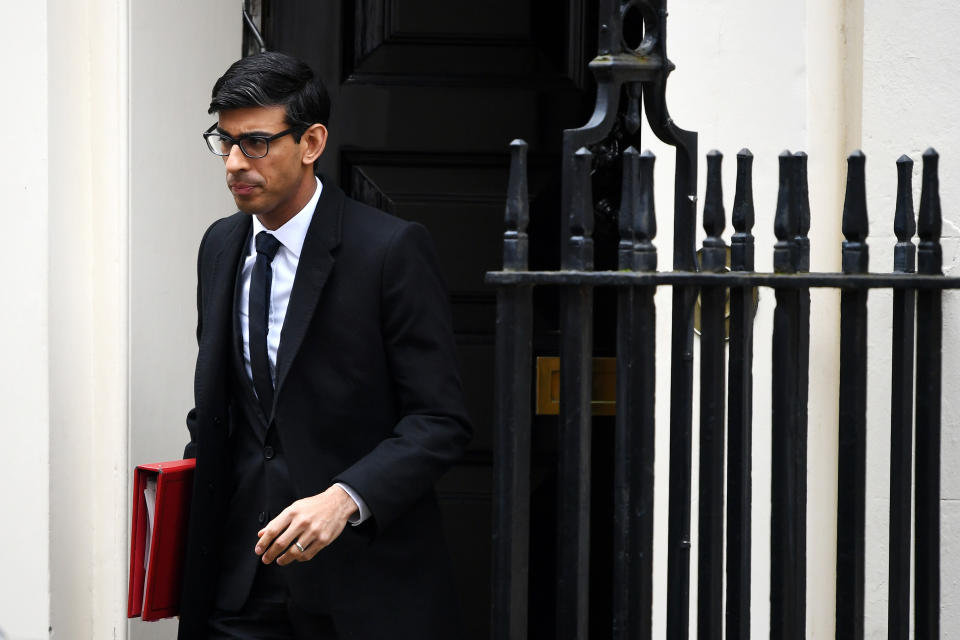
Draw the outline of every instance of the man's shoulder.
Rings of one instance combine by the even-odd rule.
[[[407,236],[412,231],[425,231],[419,223],[411,221],[349,197],[345,197],[342,221],[342,238],[344,245],[363,248],[367,251],[382,249],[387,249],[399,239]]]
[[[211,223],[204,235],[204,241],[214,241],[222,238],[228,235],[239,226],[248,223],[251,215],[238,211],[230,215],[223,217]]]
[[[201,261],[205,255],[211,255],[211,251],[216,252],[222,248],[227,238],[241,226],[250,224],[250,216],[239,211],[231,215],[221,218],[210,224],[202,237],[199,248],[199,254]]]
[[[346,196],[344,200],[344,225],[352,230],[361,230],[375,233],[380,232],[387,236],[392,235],[404,226],[411,223],[392,214],[353,198]]]

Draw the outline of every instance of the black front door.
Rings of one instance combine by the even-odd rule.
[[[398,216],[423,223],[432,233],[449,286],[462,375],[476,435],[464,460],[447,474],[439,488],[469,638],[489,638],[491,531],[491,425],[493,419],[495,291],[482,282],[486,271],[500,269],[509,141],[523,137],[530,145],[531,235],[537,243],[532,248],[532,268],[557,268],[559,261],[559,152],[563,129],[585,123],[593,101],[586,63],[595,52],[596,0],[341,0],[307,1],[277,0],[263,5],[263,26],[267,47],[306,59],[327,84],[333,103],[329,142],[320,169],[353,196]],[[541,300],[538,327],[542,351],[552,351],[550,337],[557,325],[548,300]],[[540,540],[550,549],[553,496],[545,497]],[[550,554],[533,554],[551,565]],[[553,466],[545,450],[544,469]]]

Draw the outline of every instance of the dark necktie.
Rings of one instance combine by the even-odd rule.
[[[252,272],[248,304],[250,361],[254,387],[265,417],[269,421],[273,403],[274,389],[270,371],[267,343],[272,275],[271,263],[281,244],[275,237],[264,230],[257,234],[255,242],[258,255]]]

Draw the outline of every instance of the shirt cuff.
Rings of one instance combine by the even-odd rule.
[[[358,509],[347,521],[353,526],[357,526],[367,520],[371,515],[370,511],[365,502],[351,487],[341,482],[334,483],[346,492],[355,503]]]

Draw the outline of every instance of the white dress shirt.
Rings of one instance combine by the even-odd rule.
[[[284,321],[305,237],[322,191],[322,184],[317,178],[315,192],[308,203],[292,218],[276,230],[267,230],[257,217],[253,216],[253,229],[242,270],[241,295],[237,311],[239,315],[243,344],[243,354],[246,372],[251,382],[253,378],[250,360],[248,304],[252,271],[257,257],[255,238],[262,230],[272,235],[280,242],[280,246],[271,264],[272,274],[268,315],[267,348],[271,379],[276,385],[276,359]],[[362,498],[350,487],[343,483],[336,483],[357,503],[358,511],[349,521],[356,526],[369,518],[370,512]]]

